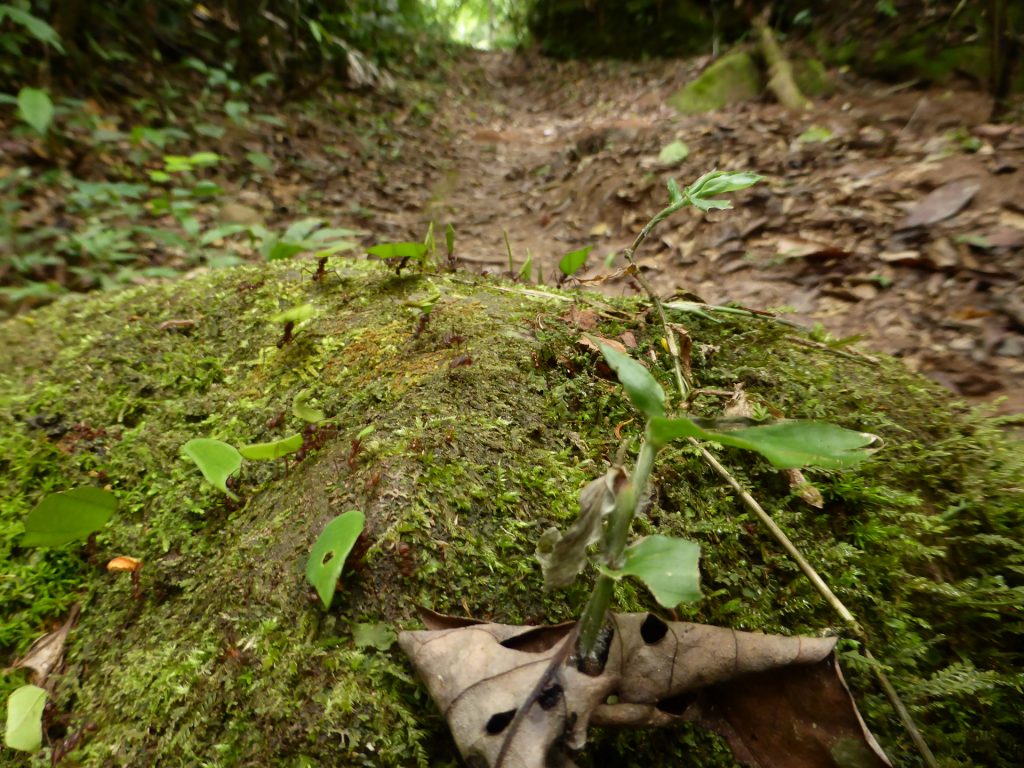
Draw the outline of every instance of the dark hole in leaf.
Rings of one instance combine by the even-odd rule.
[[[516,713],[516,708],[492,715],[485,727],[488,734],[493,735],[500,734],[511,722],[514,718]]]
[[[566,742],[566,733],[564,732],[556,737],[552,742],[545,753],[544,768],[565,768],[576,764],[570,761],[572,757],[578,754],[578,750],[572,750]]]
[[[657,709],[671,715],[681,716],[693,704],[696,699],[696,694],[692,693],[683,693],[678,695],[674,696],[658,701],[656,705]]]
[[[641,626],[640,630],[641,636],[644,642],[649,645],[657,643],[666,635],[668,628],[666,623],[652,614],[648,614]]]
[[[325,566],[334,558],[335,554],[333,551],[329,551],[324,554],[321,565]]]
[[[562,699],[564,692],[563,687],[557,683],[553,683],[542,690],[537,700],[540,706],[544,710],[550,710],[556,706]]]
[[[538,627],[504,640],[501,644],[504,648],[530,653],[543,653],[553,648],[563,639],[571,628],[570,624]]]

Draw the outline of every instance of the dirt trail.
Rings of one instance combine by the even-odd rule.
[[[666,204],[665,180],[673,177],[686,184],[710,168],[758,171],[767,181],[735,197],[736,210],[705,215],[688,209],[661,225],[638,258],[649,280],[665,295],[685,291],[713,304],[732,302],[756,308],[789,307],[791,319],[810,325],[820,323],[836,337],[862,336],[869,347],[889,352],[972,401],[999,401],[1002,412],[1024,412],[1024,126],[987,124],[990,103],[983,93],[968,89],[927,90],[840,80],[836,94],[805,114],[791,114],[770,103],[744,104],[707,115],[684,117],[665,105],[665,99],[698,71],[704,62],[557,62],[495,53],[475,53],[453,65],[451,82],[440,98],[429,133],[404,131],[411,143],[388,168],[376,190],[374,234],[419,240],[428,220],[454,224],[460,262],[482,271],[506,272],[509,264],[501,231],[507,230],[517,270],[530,252],[548,284],[557,280],[557,260],[570,249],[595,245],[583,276],[614,272],[604,261],[630,243],[647,219]],[[670,169],[658,164],[659,150],[677,138],[689,145],[689,158]],[[638,290],[629,280],[605,283],[600,290],[618,293]]]

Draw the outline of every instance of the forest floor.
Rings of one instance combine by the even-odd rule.
[[[679,115],[665,100],[700,71],[706,60],[643,62],[562,62],[505,53],[466,52],[448,61],[426,80],[400,83],[397,92],[364,97],[342,94],[315,113],[292,107],[272,117],[231,115],[190,149],[219,152],[218,195],[157,226],[135,227],[127,240],[142,245],[150,266],[180,269],[261,257],[254,240],[230,241],[245,226],[281,228],[304,217],[363,232],[362,244],[423,239],[429,222],[454,227],[459,266],[498,274],[516,272],[532,256],[532,279],[555,283],[559,258],[573,249],[594,245],[585,268],[574,276],[600,291],[631,294],[639,288],[628,275],[606,279],[624,265],[621,253],[648,219],[667,204],[666,180],[676,178],[683,186],[710,169],[757,171],[766,181],[734,197],[735,210],[703,213],[687,208],[659,226],[637,257],[648,280],[660,293],[759,309],[784,308],[789,319],[900,357],[910,366],[975,402],[997,402],[1000,412],[1024,412],[1024,125],[988,123],[991,102],[976,86],[926,88],[868,82],[836,73],[835,94],[797,115],[765,99],[694,117]],[[46,147],[11,138],[0,145],[0,181],[11,179],[19,156],[60,155],[67,172],[60,182],[3,186],[6,210],[19,209],[12,242],[44,227],[73,242],[62,250],[80,260],[103,247],[80,236],[91,225],[117,229],[118,214],[69,205],[87,179],[115,179],[122,149],[150,173],[161,152],[137,155],[147,144],[115,117],[111,141],[102,152]],[[123,270],[133,251],[122,242],[121,281],[138,282],[163,274],[159,269]],[[73,283],[64,266],[32,267],[52,284]],[[180,226],[201,248],[157,237],[159,228]],[[674,163],[658,160],[663,147],[682,140],[690,153]],[[8,265],[0,273],[0,285],[16,286],[26,278]]]

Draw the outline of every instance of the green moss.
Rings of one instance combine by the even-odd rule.
[[[761,89],[760,74],[750,55],[742,51],[723,56],[712,64],[697,78],[669,97],[668,104],[683,114],[695,114],[719,109],[727,105],[752,99],[758,95]]]
[[[793,66],[795,82],[803,94],[809,97],[820,97],[830,94],[834,89],[834,85],[828,72],[820,60],[812,58],[806,58],[795,61]]]
[[[615,384],[594,376],[595,362],[563,320],[566,302],[529,297],[512,286],[432,275],[443,296],[419,337],[403,299],[424,293],[423,281],[354,262],[322,286],[288,264],[221,272],[172,284],[62,302],[0,326],[0,560],[0,646],[15,657],[77,601],[83,617],[70,639],[67,672],[57,681],[51,738],[94,724],[73,758],[79,765],[457,765],[446,729],[398,650],[357,649],[350,627],[365,620],[417,626],[416,605],[507,622],[564,620],[576,616],[587,598],[587,582],[547,595],[530,553],[541,530],[573,519],[576,493],[617,450],[616,425],[636,438],[635,415]],[[963,409],[891,360],[875,366],[790,343],[782,327],[757,320],[709,323],[680,315],[695,340],[694,382],[704,389],[727,389],[741,381],[753,399],[786,416],[822,418],[884,435],[886,449],[856,472],[807,474],[827,499],[824,511],[807,508],[779,475],[753,457],[726,450],[722,456],[807,553],[870,630],[874,653],[889,665],[944,764],[1013,765],[1021,682],[1022,452],[984,418]],[[705,598],[679,615],[745,629],[815,633],[837,620],[716,475],[689,448],[675,448],[658,460],[655,503],[637,529],[686,535],[702,543]],[[335,428],[302,463],[246,463],[235,485],[239,505],[209,487],[178,451],[191,437],[212,436],[237,444],[273,439],[303,428],[289,413],[294,395],[312,389]],[[23,516],[44,493],[86,483],[111,485],[121,501],[120,512],[89,547],[28,551],[17,546]],[[733,766],[716,738],[687,728],[658,734],[598,735],[588,758],[592,764]],[[330,518],[354,507],[367,513],[367,544],[326,613],[302,576],[308,548]],[[844,660],[870,726],[896,755],[911,753],[854,643],[844,640]],[[283,307],[310,302],[321,311],[280,349],[281,330],[267,319]],[[102,569],[107,558],[124,553],[144,559],[139,600],[128,582]],[[623,583],[617,597],[624,610],[646,610],[653,604],[638,586]],[[658,350],[658,329],[631,321],[645,359]],[[721,401],[702,395],[693,406],[704,415],[719,412]],[[371,423],[375,432],[353,453],[354,435]],[[18,672],[2,679],[2,696],[24,679]],[[171,319],[193,319],[192,327],[161,329]],[[671,382],[659,351],[655,375]],[[612,336],[626,326],[608,322],[601,332]],[[623,302],[624,317],[636,316],[637,304]],[[24,764],[1,752],[0,764]],[[464,354],[471,364],[449,367]]]

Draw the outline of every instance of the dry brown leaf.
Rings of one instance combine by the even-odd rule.
[[[968,205],[980,188],[980,184],[973,179],[963,178],[945,184],[934,190],[918,203],[914,207],[906,218],[897,225],[896,230],[903,230],[921,226],[928,226],[953,216]]]
[[[724,735],[738,758],[756,767],[829,768],[854,765],[871,768],[891,765],[862,722],[840,673],[834,654],[835,638],[781,637],[680,622],[665,622],[651,614],[612,614],[604,669],[592,675],[580,671],[570,657],[576,634],[573,625],[534,627],[487,624],[463,625],[430,619],[433,630],[400,633],[399,642],[447,720],[463,758],[474,768],[541,768],[554,764],[572,767],[571,754],[583,748],[589,724],[620,727],[654,727],[682,720],[695,721]]]
[[[30,670],[30,683],[44,688],[49,677],[54,671],[59,669],[63,661],[66,640],[69,633],[76,623],[80,612],[79,605],[74,605],[71,610],[64,624],[59,628],[36,640],[23,657],[17,660],[11,665],[10,670],[22,668]]]

